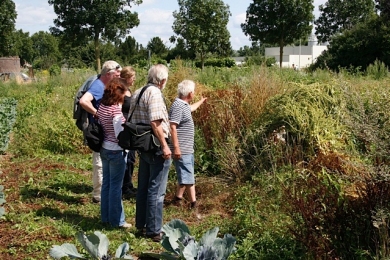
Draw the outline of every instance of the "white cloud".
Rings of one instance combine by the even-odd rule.
[[[52,7],[47,5],[48,6],[38,6],[20,5],[16,5],[17,16],[17,20],[16,21],[17,27],[19,27],[23,28],[23,26],[40,25],[47,27],[49,25],[53,25],[53,21],[56,17]]]
[[[130,35],[135,38],[137,42],[138,42],[144,46],[154,37],[160,37],[164,43],[168,46],[170,45],[169,40],[170,36],[174,34],[171,27],[172,27],[173,21],[172,11],[163,10],[154,8],[146,10],[138,14],[140,21],[140,26],[132,29]]]
[[[246,13],[244,12],[245,13],[240,13],[234,16],[232,20],[233,21],[233,25],[236,27],[240,27],[243,22],[244,24],[246,17]]]

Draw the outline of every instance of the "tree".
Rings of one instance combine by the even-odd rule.
[[[17,15],[14,2],[11,0],[3,0],[1,1],[0,2],[0,56],[9,56],[12,48],[11,44],[12,44],[11,40],[13,31],[14,31],[15,27],[15,22]]]
[[[242,29],[245,34],[249,36],[252,41],[259,41],[268,44],[277,44],[280,48],[280,67],[282,66],[283,54],[283,47],[294,42],[295,39],[299,39],[310,34],[312,27],[309,23],[314,19],[313,12],[313,0],[254,0],[249,6],[247,10],[245,23],[241,24]]]
[[[86,44],[89,40],[93,40],[94,44],[96,65],[97,65],[97,71],[100,67],[100,39],[112,41],[124,37],[129,33],[131,28],[139,25],[138,13],[129,11],[133,4],[141,4],[143,0],[80,0],[76,1],[68,0],[48,0],[48,3],[54,7],[54,11],[59,16],[53,21],[56,27],[49,29],[56,34],[64,35],[63,39],[65,39],[79,46]]]
[[[176,41],[176,44],[174,48],[170,49],[166,58],[168,62],[173,59],[179,58],[180,59],[186,60],[187,59],[192,59],[192,60],[196,58],[196,56],[194,52],[188,49],[188,45],[187,47],[185,40],[181,37],[178,37]]]
[[[375,16],[364,23],[360,23],[350,30],[347,30],[342,34],[337,35],[333,37],[331,42],[327,51],[319,56],[312,69],[321,68],[328,68],[337,71],[341,68],[350,69],[365,70],[368,66],[378,60],[384,62],[388,67],[390,64],[390,38],[387,36],[390,35],[390,27],[383,24],[382,19]]]
[[[319,42],[328,42],[332,36],[342,31],[352,29],[357,23],[368,20],[375,12],[375,8],[373,0],[328,0],[324,5],[319,5],[320,16],[315,22],[315,33]]]
[[[238,50],[238,55],[241,56],[254,56],[259,55],[264,56],[265,54],[265,50],[266,44],[260,44],[260,42],[253,41],[251,47],[244,45],[246,46],[242,47]],[[271,47],[270,45],[269,47]]]
[[[223,0],[178,0],[179,11],[173,11],[174,22],[172,27],[175,34],[182,37],[185,41],[185,45],[192,51],[199,55],[203,69],[204,65],[204,62],[209,53],[221,56],[227,56],[231,54],[232,50],[229,38],[230,38],[230,34],[227,28],[228,21],[231,14],[229,10],[229,6],[224,4]]]
[[[147,47],[147,49],[151,51],[151,53],[152,53],[160,57],[167,53],[168,49],[165,45],[160,37],[154,37],[148,42]]]
[[[18,30],[13,32],[11,40],[12,42],[12,48],[10,51],[10,55],[13,56],[19,56],[21,64],[22,65],[26,63],[26,62],[31,63],[32,63],[33,58],[34,54],[33,43],[31,37],[29,36],[29,32],[23,32],[22,30]]]
[[[57,64],[60,60],[61,54],[59,50],[59,46],[58,39],[50,33],[42,31],[39,31],[31,36],[32,44],[34,52],[33,59],[33,63],[34,67],[38,68],[49,69],[52,65]]]

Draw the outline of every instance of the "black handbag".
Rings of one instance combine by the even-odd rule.
[[[123,124],[124,130],[119,133],[118,137],[118,144],[121,148],[131,150],[137,150],[141,152],[156,152],[161,149],[161,145],[159,140],[153,133],[152,127],[147,124],[135,124],[130,122],[133,114],[136,107],[139,103],[141,97],[144,92],[150,85],[146,85],[141,91],[137,100],[137,102],[133,110],[126,123]]]
[[[96,152],[100,152],[100,151],[104,138],[103,128],[102,127],[98,122],[94,121],[95,122],[90,123],[86,129],[84,131],[84,137],[86,141],[86,143],[90,149]]]
[[[118,136],[118,143],[123,149],[136,150],[143,152],[154,152],[160,150],[161,146],[160,142],[157,137],[153,133],[153,131],[150,125],[138,124],[127,122],[123,125],[124,129]]]

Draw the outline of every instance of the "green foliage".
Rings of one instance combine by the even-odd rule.
[[[76,84],[72,84],[70,75],[63,75],[69,83],[65,85],[59,83],[60,77],[53,77],[45,83],[39,82],[17,86],[18,91],[15,97],[18,101],[17,114],[17,119],[14,127],[18,129],[14,134],[14,140],[10,148],[14,154],[35,154],[43,152],[59,153],[63,153],[67,154],[84,150],[82,142],[82,135],[75,125],[72,115],[73,97],[79,85],[84,81],[86,77],[79,77]],[[2,87],[8,88],[6,85]]]
[[[246,58],[246,65],[250,66],[257,65],[264,65],[268,67],[273,66],[276,62],[276,61],[275,57],[266,57],[259,55],[255,56],[251,56]]]
[[[148,42],[147,47],[147,49],[151,51],[152,53],[160,57],[167,53],[168,49],[167,48],[160,37],[154,37]]]
[[[329,0],[323,5],[319,5],[320,16],[315,22],[315,33],[319,41],[324,43],[330,41],[332,36],[345,30],[349,30],[359,23],[367,20],[374,15],[374,2],[371,0],[352,0],[348,1],[336,0]]]
[[[13,128],[13,126],[16,120],[16,108],[17,102],[15,99],[11,98],[6,98],[8,99],[0,99],[0,154],[4,153],[7,149],[9,141],[9,136]]]
[[[73,46],[82,46],[86,44],[86,41],[93,41],[95,45],[96,68],[101,68],[100,63],[100,38],[114,41],[125,36],[130,33],[130,29],[139,25],[138,13],[129,11],[133,4],[140,4],[143,0],[130,0],[110,1],[100,0],[91,2],[90,0],[81,0],[77,2],[57,0],[48,0],[48,3],[54,7],[54,11],[58,16],[54,21],[55,27],[50,30],[57,35],[64,35],[62,39],[73,43]]]
[[[31,36],[32,45],[33,51],[33,55],[32,60],[34,60],[33,67],[36,69],[49,69],[52,65],[56,64],[60,61],[61,55],[59,48],[59,43],[57,38],[49,33],[43,31],[39,31]]]
[[[6,203],[4,191],[4,188],[1,184],[0,187],[0,219],[5,215],[5,211],[4,207],[1,206],[5,203]]]
[[[162,230],[165,234],[162,241],[162,245],[166,251],[160,254],[147,253],[148,255],[156,257],[160,259],[169,259],[167,260],[176,259],[189,260],[196,259],[201,260],[212,259],[219,260],[228,259],[231,254],[235,251],[235,247],[236,239],[229,234],[225,234],[223,238],[218,238],[217,235],[219,230],[218,226],[206,232],[202,237],[199,242],[195,241],[195,238],[190,235],[190,231],[186,224],[182,220],[174,219],[163,226]]]
[[[96,230],[94,233],[86,236],[82,231],[77,234],[77,239],[83,247],[88,253],[91,259],[107,260],[111,258],[108,252],[109,245],[109,241],[106,235]],[[79,254],[76,248],[73,244],[65,243],[60,246],[54,245],[50,250],[50,256],[56,259],[60,259],[66,257],[81,259],[85,259],[85,256]],[[120,245],[116,251],[115,259],[133,259],[132,257],[126,254],[129,249],[129,246],[127,242]]]
[[[15,3],[11,0],[2,0],[0,3],[0,36],[1,34],[0,41],[0,56],[8,56],[12,53],[10,48],[12,44],[12,31],[13,33],[15,27],[15,23],[17,16],[15,5]]]
[[[345,69],[350,70],[351,68],[356,70],[365,71],[369,65],[374,63],[377,59],[381,61],[386,65],[390,64],[389,51],[390,41],[388,36],[390,32],[390,27],[385,24],[382,20],[375,17],[371,19],[368,19],[365,23],[361,23],[355,26],[350,30],[346,30],[340,35],[334,36],[329,46],[328,50],[319,56],[315,64],[314,68],[328,68],[334,71],[340,71],[340,69]],[[374,48],[371,46],[377,46]]]
[[[52,65],[49,69],[50,76],[57,76],[61,74],[61,68],[57,65]]]
[[[387,66],[382,62],[378,60],[374,60],[376,61],[372,64],[371,64],[368,66],[366,71],[367,75],[377,80],[387,77],[389,75],[389,71]]]
[[[235,66],[235,62],[234,59],[230,58],[215,58],[211,59],[207,59],[205,60],[203,65],[207,67],[207,66],[214,67],[229,67],[227,68],[233,67]],[[197,61],[196,60],[195,65],[197,68],[202,68],[202,61]]]
[[[242,29],[245,34],[249,36],[252,41],[259,41],[263,43],[271,44],[280,46],[282,57],[283,47],[294,42],[295,39],[299,39],[308,36],[312,29],[311,23],[314,17],[313,12],[313,0],[255,0],[248,6],[245,23],[241,24]],[[282,63],[282,59],[280,59],[280,67]]]
[[[29,36],[29,32],[24,32],[21,30],[16,30],[12,35],[12,43],[13,41],[11,52],[10,50],[10,55],[13,56],[18,56],[20,57],[21,65],[23,65],[25,61],[30,63],[31,64],[33,59],[34,53],[32,38]]]
[[[307,86],[301,85],[290,85],[290,91],[283,94],[272,97],[267,103],[264,110],[258,118],[255,124],[257,126],[261,126],[264,132],[259,131],[256,135],[260,141],[262,136],[273,137],[273,133],[281,131],[281,127],[285,127],[288,147],[270,145],[270,140],[264,139],[262,146],[270,148],[269,153],[274,154],[274,148],[284,150],[280,154],[282,160],[288,163],[289,158],[299,151],[306,157],[315,156],[318,152],[323,153],[327,153],[335,149],[339,151],[344,151],[348,149],[345,145],[344,138],[347,134],[346,130],[341,123],[343,116],[343,109],[346,105],[343,100],[341,90],[331,86],[311,85]],[[294,147],[294,151],[285,150],[289,147]],[[268,156],[267,150],[266,148],[262,153]],[[260,167],[266,167],[263,163]],[[262,161],[259,157],[258,162]],[[273,162],[268,160],[269,163]]]
[[[231,53],[230,34],[227,28],[228,21],[231,14],[229,10],[229,6],[220,0],[178,0],[179,11],[173,11],[174,22],[172,27],[175,34],[182,37],[185,41],[189,49],[198,54],[203,68],[204,66],[204,62],[209,53],[226,57]]]

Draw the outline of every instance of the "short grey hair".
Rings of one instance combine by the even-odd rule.
[[[121,71],[122,69],[122,67],[116,61],[110,60],[108,61],[107,61],[102,65],[102,69],[100,73],[102,75],[106,75],[104,74],[111,73],[113,71]]]
[[[168,69],[165,65],[161,64],[156,64],[158,65],[154,65],[149,69],[148,74],[148,83],[157,84],[157,85],[161,85],[161,83],[164,79],[167,80],[168,78]]]
[[[190,93],[195,91],[195,82],[191,80],[184,80],[178,84],[178,94],[179,98],[187,97]]]

